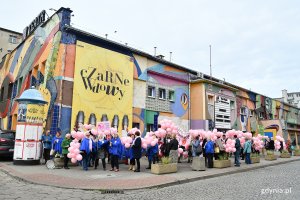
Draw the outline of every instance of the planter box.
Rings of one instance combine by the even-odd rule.
[[[277,160],[277,157],[274,155],[266,155],[265,158],[265,160],[272,161],[273,160]]]
[[[152,164],[151,167],[151,173],[156,174],[164,174],[177,172],[177,163],[162,164],[160,163],[158,164]]]
[[[280,158],[291,158],[291,155],[288,153],[281,153]]]
[[[294,156],[300,156],[300,152],[294,152]]]
[[[252,165],[254,163],[260,163],[260,157],[250,157]]]
[[[216,168],[222,168],[231,167],[231,160],[214,160],[213,163],[213,167]]]
[[[191,166],[193,170],[200,171],[204,171],[206,170],[205,163],[205,158],[203,157],[198,158],[200,157],[194,157],[192,161],[192,166]]]

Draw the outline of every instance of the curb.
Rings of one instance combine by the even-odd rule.
[[[266,165],[260,166],[255,166],[250,168],[242,169],[238,169],[233,171],[225,172],[199,177],[191,178],[183,180],[174,181],[169,183],[159,184],[153,186],[149,186],[131,189],[116,189],[115,191],[117,192],[113,192],[114,190],[104,189],[98,188],[100,189],[90,189],[71,187],[67,187],[48,184],[40,183],[32,181],[26,179],[13,174],[13,173],[8,171],[8,170],[1,168],[0,167],[0,171],[13,178],[17,180],[32,184],[39,185],[47,186],[65,189],[74,189],[88,191],[97,191],[101,192],[110,190],[113,195],[113,193],[117,193],[120,191],[132,191],[148,189],[155,189],[173,186],[192,182],[214,178],[228,175],[235,174],[258,169],[280,165],[298,161],[300,161],[300,158],[292,160],[288,160],[281,162],[275,163],[271,163]]]

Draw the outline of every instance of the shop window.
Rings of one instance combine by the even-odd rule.
[[[175,92],[173,91],[169,91],[169,101],[175,101]]]
[[[148,97],[156,98],[155,97],[155,87],[149,86],[148,87]]]
[[[159,88],[159,99],[161,99],[165,100],[166,98],[166,90],[161,88]]]

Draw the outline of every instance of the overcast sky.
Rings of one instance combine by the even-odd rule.
[[[281,89],[286,89],[290,92],[300,91],[300,5],[300,1],[294,0],[176,0],[154,0],[148,1],[144,0],[88,0],[84,1],[74,0],[50,0],[46,1],[34,0],[21,1],[17,0],[8,0],[0,6],[0,27],[22,32],[25,27],[39,14],[41,10],[45,9],[49,15],[53,14],[50,8],[58,9],[62,7],[68,7],[73,10],[72,25],[83,30],[102,36],[107,34],[109,38],[147,52],[153,54],[153,47],[157,45],[157,54],[164,54],[169,61],[169,51],[173,52],[172,61],[189,68],[209,74],[209,45],[212,45],[212,72],[213,76],[270,97],[281,97]]]

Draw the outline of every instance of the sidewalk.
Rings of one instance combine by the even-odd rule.
[[[234,167],[232,162],[232,167],[220,169],[215,168],[204,171],[192,171],[189,163],[184,162],[178,164],[178,172],[173,174],[157,175],[151,174],[150,170],[145,169],[147,162],[145,157],[141,159],[141,173],[135,173],[128,170],[128,165],[120,164],[120,172],[103,171],[100,163],[100,169],[95,170],[89,167],[89,171],[83,171],[81,167],[72,167],[69,170],[61,169],[48,170],[44,165],[30,166],[17,166],[12,164],[12,162],[4,162],[0,163],[0,170],[16,178],[32,183],[67,188],[106,190],[129,190],[161,187],[178,184],[225,175],[242,172],[275,165],[296,161],[300,161],[300,157],[293,156],[290,158],[279,158],[274,161],[266,161],[262,157],[259,164],[246,165],[243,160],[241,167]]]

